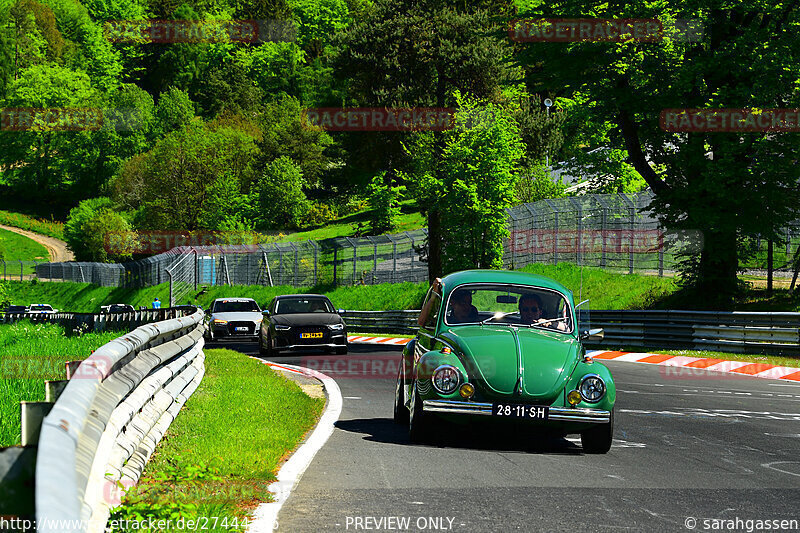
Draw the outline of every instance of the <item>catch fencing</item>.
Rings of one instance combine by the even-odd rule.
[[[60,524],[72,523],[74,531],[103,532],[111,509],[118,504],[120,487],[128,487],[136,483],[154,449],[182,406],[199,385],[204,375],[203,332],[202,310],[196,310],[191,315],[142,326],[99,348],[78,367],[41,425],[35,472],[35,511],[40,531],[64,531]]]
[[[36,266],[37,278],[92,283],[105,286],[139,288],[171,282],[173,289],[172,303],[184,303],[187,295],[199,285],[285,285],[293,287],[313,287],[319,285],[368,285],[382,283],[419,282],[428,280],[426,257],[427,228],[382,236],[348,237],[311,241],[214,246],[181,246],[146,259],[119,264],[89,263],[47,263]],[[509,235],[504,244],[504,268],[515,269],[538,263],[554,265],[565,262],[625,272],[663,275],[676,271],[680,254],[696,252],[703,248],[702,235],[698,232],[668,232],[660,228],[658,222],[646,209],[653,197],[650,192],[635,194],[609,194],[550,199],[507,209]],[[800,225],[786,227],[785,251],[782,246],[777,261],[792,257],[800,246]],[[766,245],[766,241],[758,240],[754,245],[761,251]],[[764,253],[756,251],[756,262],[762,261]]]
[[[788,312],[736,312],[657,310],[630,310],[616,311],[594,310],[579,310],[579,329],[602,328],[606,331],[603,341],[592,343],[593,347],[621,348],[646,347],[664,349],[681,349],[706,350],[741,353],[786,355],[800,357],[800,313]],[[402,334],[413,335],[418,329],[417,320],[419,310],[400,311],[345,311],[342,315],[350,331],[368,333]]]

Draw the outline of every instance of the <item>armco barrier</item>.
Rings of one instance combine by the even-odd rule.
[[[34,322],[57,323],[63,326],[68,334],[75,330],[84,333],[106,331],[128,331],[145,324],[166,320],[183,316],[193,311],[193,307],[182,306],[169,308],[153,309],[148,309],[122,313],[76,313],[68,312],[46,313],[0,313],[0,324],[8,324],[23,320]]]
[[[40,531],[64,531],[63,524],[73,521],[73,531],[103,532],[111,508],[118,503],[118,487],[131,485],[136,482],[152,452],[182,405],[198,386],[204,374],[202,310],[196,310],[193,314],[142,326],[99,348],[81,364],[43,422],[38,447],[35,478],[36,517]]]
[[[630,310],[616,311],[594,310],[579,310],[580,329],[602,328],[606,331],[604,340],[590,345],[598,347],[657,347],[663,349],[676,349],[713,350],[744,353],[763,353],[800,356],[800,313],[788,312],[730,312],[663,310]],[[417,323],[418,310],[400,311],[345,311],[342,315],[350,331],[367,333],[414,334],[418,328]]]

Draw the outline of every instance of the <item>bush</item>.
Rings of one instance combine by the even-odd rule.
[[[373,178],[369,186],[369,205],[371,209],[369,214],[370,230],[373,235],[379,235],[390,232],[395,229],[397,218],[400,214],[400,210],[399,203],[402,198],[405,191],[405,186],[399,186],[393,187],[391,181],[386,184],[386,171]]]
[[[565,191],[566,187],[560,180],[555,183],[545,166],[538,165],[525,170],[519,175],[514,184],[514,194],[515,200],[519,203],[530,203],[550,198],[559,198],[565,196]]]
[[[102,197],[81,201],[79,205],[71,210],[64,231],[64,236],[68,246],[73,252],[77,261],[87,261],[114,262],[131,258],[136,236],[127,220],[113,210],[110,199]]]
[[[285,227],[299,228],[311,205],[303,191],[304,179],[299,167],[288,156],[282,156],[267,165],[260,183],[259,199],[260,219],[266,227],[277,228]]]

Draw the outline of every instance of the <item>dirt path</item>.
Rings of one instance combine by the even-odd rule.
[[[51,262],[74,261],[74,255],[67,247],[65,242],[55,238],[14,227],[0,224],[0,228],[20,234],[33,240],[41,244],[47,248]]]

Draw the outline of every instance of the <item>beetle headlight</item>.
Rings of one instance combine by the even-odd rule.
[[[579,389],[582,398],[586,401],[592,403],[596,403],[602,399],[606,391],[606,387],[604,381],[597,374],[588,374],[582,380]]]
[[[461,377],[459,371],[454,367],[450,365],[441,365],[434,371],[432,379],[432,384],[437,391],[442,394],[449,394],[456,390],[460,382]]]

